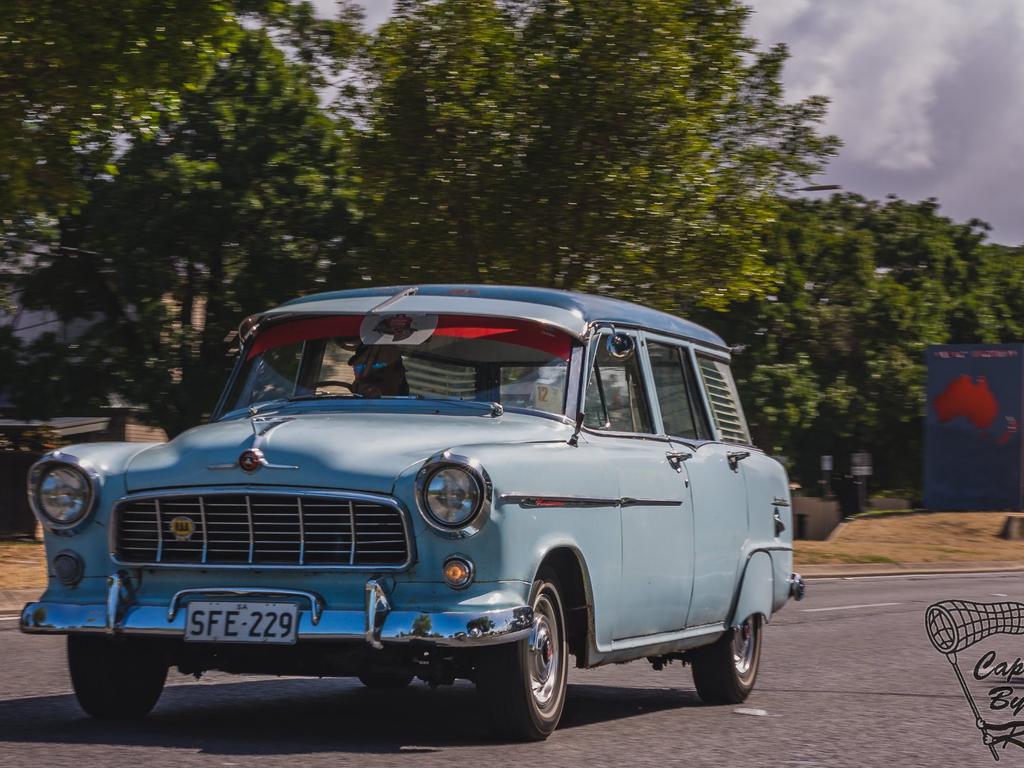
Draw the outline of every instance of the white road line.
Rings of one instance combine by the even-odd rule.
[[[957,572],[893,574],[856,576],[811,576],[805,577],[805,582],[819,584],[835,582],[856,581],[891,580],[899,579],[908,580],[929,580],[977,578],[1002,578],[1011,577],[1020,578],[1022,570],[1005,571]]]
[[[803,612],[819,612],[843,610],[848,610],[866,608],[893,606],[903,604],[899,602],[885,602],[887,603],[865,604],[860,604],[841,606],[806,609],[802,609]]]
[[[12,616],[8,617],[0,617],[0,621],[14,621],[18,620],[21,616]]]

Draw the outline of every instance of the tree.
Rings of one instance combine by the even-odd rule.
[[[735,358],[738,381],[757,444],[791,459],[795,478],[812,488],[818,476],[818,456],[832,453],[840,470],[851,452],[865,448],[874,455],[874,487],[917,490],[920,486],[926,369],[924,352],[929,343],[1019,341],[1021,268],[1024,264],[1020,251],[984,243],[987,227],[979,221],[958,224],[941,215],[935,201],[911,203],[893,198],[880,203],[847,193],[825,201],[791,200],[766,241],[767,263],[777,276],[777,287],[769,295],[735,305],[728,314],[704,313],[701,318],[743,349]]]
[[[194,92],[210,76],[216,63],[235,49],[243,35],[242,21],[259,25],[286,40],[312,72],[336,71],[359,39],[353,6],[342,1],[337,19],[316,19],[310,3],[284,0],[126,0],[112,4],[74,0],[6,0],[0,6],[0,218],[7,232],[40,216],[57,216],[86,202],[86,185],[91,176],[108,171],[119,140],[151,137],[166,117],[176,112],[183,94]]]
[[[62,248],[52,250],[25,286],[25,303],[57,307],[63,316],[94,319],[91,330],[81,337],[73,361],[130,402],[148,406],[152,417],[172,434],[196,423],[211,407],[230,367],[225,340],[242,316],[324,284],[336,270],[346,270],[351,226],[346,199],[345,142],[342,130],[324,114],[303,65],[288,61],[263,30],[243,34],[233,55],[220,63],[204,89],[183,98],[179,119],[167,121],[150,141],[136,144],[123,157],[113,178],[97,180],[88,189],[90,200],[81,213],[62,222]],[[62,397],[34,407],[36,417],[73,405],[78,393],[65,389]]]
[[[779,191],[818,170],[837,142],[813,132],[825,109],[822,99],[784,104],[779,76],[787,52],[780,46],[761,53],[742,32],[749,10],[734,0],[532,0],[522,2],[401,1],[392,20],[381,27],[370,49],[371,85],[358,157],[365,207],[379,257],[367,271],[374,280],[415,280],[421,264],[432,276],[581,288],[645,300],[668,309],[697,305],[722,308],[733,299],[759,294],[772,281],[761,251],[761,233],[776,214]]]

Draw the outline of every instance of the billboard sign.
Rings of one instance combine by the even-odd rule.
[[[1024,361],[1024,345],[938,345],[927,348],[927,409],[925,433],[924,503],[930,509],[967,510],[1021,509],[1022,501],[1021,474],[1021,439],[1018,431],[1021,415],[1022,379]]]

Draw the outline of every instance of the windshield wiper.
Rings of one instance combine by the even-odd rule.
[[[488,409],[492,416],[501,416],[504,412],[504,408],[500,402],[494,401],[485,401],[460,398],[455,396],[445,395],[427,395],[419,394],[415,395],[382,396],[382,399],[407,399],[423,401],[429,401],[434,400],[449,403],[457,403],[466,405],[472,407],[476,407]]]
[[[349,398],[360,399],[365,399],[363,395],[354,392],[343,394],[311,394],[299,395],[288,398],[286,402],[296,402],[329,399],[345,399]]]

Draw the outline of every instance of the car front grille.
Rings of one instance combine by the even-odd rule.
[[[363,497],[322,493],[260,493],[214,493],[137,497],[121,501],[115,509],[115,553],[119,561],[128,564],[307,567],[401,567],[410,561],[410,547],[404,515],[394,504]]]

